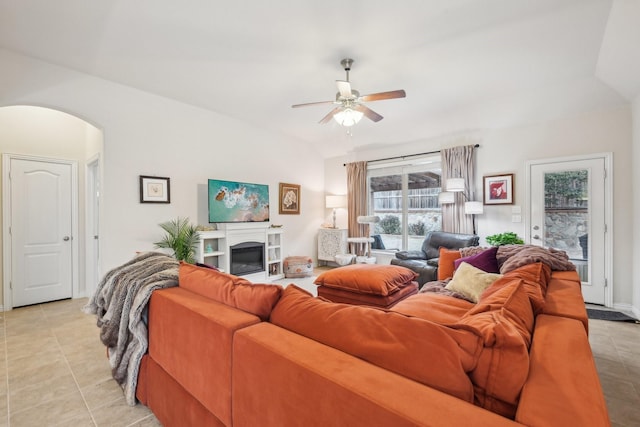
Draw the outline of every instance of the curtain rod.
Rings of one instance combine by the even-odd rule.
[[[373,160],[368,160],[367,163],[382,161],[401,159],[403,160],[410,157],[422,156],[423,155],[436,154],[441,152],[441,150],[435,150],[437,151],[432,151],[428,152],[413,154],[402,156],[400,156],[385,158]],[[473,148],[479,148],[480,146],[479,144],[475,144]],[[346,166],[346,163],[344,163],[343,166]]]

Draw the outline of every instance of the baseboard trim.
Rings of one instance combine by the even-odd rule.
[[[613,308],[619,311],[629,313],[627,314],[632,313],[635,318],[640,319],[640,309],[637,308],[630,304],[622,303],[617,303],[613,305]]]

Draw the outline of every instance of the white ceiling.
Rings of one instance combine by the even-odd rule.
[[[251,122],[257,126],[313,143],[328,157],[381,144],[412,142],[472,129],[514,126],[628,103],[624,89],[617,92],[595,75],[597,66],[606,75],[607,66],[598,63],[613,0],[321,0],[259,0],[133,0],[0,0],[0,46],[14,51]],[[355,60],[350,77],[353,87],[364,94],[405,88],[407,98],[368,103],[369,107],[386,117],[376,124],[365,119],[354,127],[351,138],[335,123],[323,125],[316,123],[331,109],[330,105],[291,109],[291,104],[334,99],[336,80],[345,78],[339,61],[348,56]],[[607,46],[614,52],[619,34],[614,31]]]

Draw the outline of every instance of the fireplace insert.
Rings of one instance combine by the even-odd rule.
[[[264,243],[256,242],[244,242],[230,247],[230,273],[234,275],[239,276],[262,272],[265,271],[264,248]]]

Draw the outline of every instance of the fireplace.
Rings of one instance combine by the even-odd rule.
[[[264,243],[258,242],[250,241],[248,242],[243,242],[230,247],[230,274],[238,276],[246,275],[265,271],[264,248],[265,247]]]

